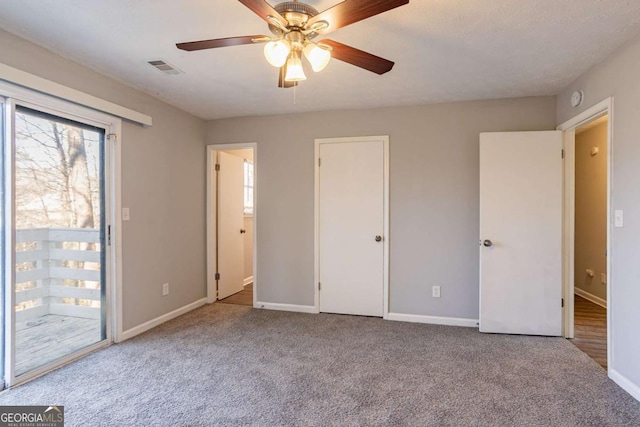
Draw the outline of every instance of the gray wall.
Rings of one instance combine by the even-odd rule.
[[[606,285],[602,283],[601,274],[606,273],[607,223],[607,139],[608,125],[606,121],[576,135],[575,156],[575,286],[584,291],[599,298],[607,300]],[[596,155],[591,155],[591,147],[598,147],[600,152]],[[585,273],[586,268],[594,271],[594,277],[590,277]]]
[[[203,144],[205,137],[205,122],[158,100],[10,34],[0,30],[0,61],[8,65],[144,113],[153,117],[153,127],[147,128],[123,121],[122,138],[122,206],[131,209],[131,221],[123,223],[123,273],[124,329],[128,329],[202,298],[206,296],[205,231],[205,160]],[[169,296],[162,297],[161,284],[169,281],[171,290]]]
[[[613,358],[611,368],[640,388],[640,311],[639,307],[640,295],[640,200],[638,186],[640,181],[640,71],[640,36],[623,46],[604,61],[586,73],[559,95],[557,105],[557,122],[561,123],[610,96],[614,97],[614,114],[610,119],[613,125],[612,158],[612,210],[624,209],[624,228],[612,228],[611,241],[612,246],[611,253],[610,290],[608,306],[611,311],[612,345]],[[577,89],[585,90],[585,101],[582,107],[575,109],[570,106],[570,94]]]
[[[308,114],[217,120],[208,123],[208,144],[258,142],[257,159],[258,215],[256,225],[258,236],[257,260],[258,300],[265,302],[314,305],[314,138],[377,135],[390,135],[390,308],[391,312],[478,319],[479,133],[485,131],[549,130],[555,128],[555,97],[543,97],[367,110],[323,112]],[[441,285],[441,299],[431,298],[431,285]]]

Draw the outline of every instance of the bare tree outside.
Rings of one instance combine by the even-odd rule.
[[[99,170],[98,148],[100,135],[95,131],[57,122],[36,116],[19,113],[16,118],[16,187],[21,190],[16,195],[16,202],[20,215],[16,217],[16,228],[58,227],[81,228],[94,228],[100,217]]]

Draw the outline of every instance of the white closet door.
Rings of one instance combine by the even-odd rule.
[[[384,142],[379,140],[372,141],[327,143],[320,144],[319,191],[319,255],[320,311],[324,312],[376,316],[383,316],[384,256],[383,234],[384,226]]]

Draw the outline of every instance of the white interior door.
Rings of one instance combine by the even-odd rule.
[[[243,183],[244,175],[243,171],[244,161],[241,157],[219,151],[218,156],[219,171],[217,173],[217,187],[218,191],[217,210],[217,270],[219,274],[218,287],[218,299],[222,299],[234,294],[243,290],[244,276],[243,272],[244,240],[242,232],[244,215]]]
[[[486,133],[480,135],[480,332],[559,336],[562,331],[562,218],[563,186],[562,131],[540,132]]]
[[[384,142],[380,140],[369,141],[322,143],[318,146],[321,163],[319,170],[318,245],[319,254],[320,312],[375,316],[383,316],[384,254]]]

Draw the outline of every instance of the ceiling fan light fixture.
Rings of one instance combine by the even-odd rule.
[[[301,60],[299,56],[293,53],[289,58],[287,62],[285,81],[292,82],[296,82],[306,80],[306,77],[303,70]]]
[[[322,47],[314,43],[310,43],[305,46],[303,52],[305,56],[311,65],[314,72],[318,72],[323,70],[327,65],[331,58],[331,54],[329,50]]]
[[[255,35],[232,37],[177,43],[176,48],[186,51],[194,51],[265,42],[264,55],[269,64],[280,69],[278,76],[278,87],[285,88],[295,87],[299,81],[306,80],[302,64],[304,56],[315,72],[323,71],[332,57],[365,70],[381,75],[393,70],[394,62],[327,38],[316,42],[312,41],[317,37],[407,4],[411,0],[332,0],[338,3],[320,12],[304,0],[237,0],[267,23],[273,36]]]
[[[287,61],[287,59],[291,50],[290,44],[287,40],[281,39],[282,40],[271,41],[265,44],[264,51],[264,55],[269,64],[275,67],[282,67]]]

